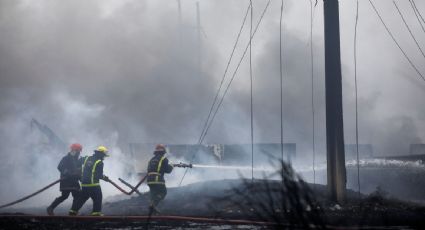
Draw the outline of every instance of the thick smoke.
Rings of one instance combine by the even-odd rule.
[[[44,136],[30,127],[31,120],[35,119],[48,126],[67,144],[78,141],[84,145],[83,155],[89,155],[97,145],[102,144],[110,148],[112,157],[105,160],[105,172],[114,180],[133,168],[133,161],[126,156],[129,142],[183,144],[196,142],[221,77],[248,2],[238,1],[200,1],[202,43],[198,44],[197,38],[195,1],[182,0],[182,18],[179,22],[177,1],[35,1],[6,1],[0,1],[0,135],[1,177],[0,201],[5,202],[24,195],[57,178],[56,165],[67,150],[49,149]],[[424,84],[411,69],[387,35],[367,2],[361,1],[359,31],[359,92],[360,142],[373,144],[376,155],[407,154],[409,144],[423,142],[425,110],[421,102],[424,95]],[[312,151],[311,88],[309,59],[309,1],[285,1],[284,24],[284,141],[297,143],[297,152],[306,164],[310,164]],[[279,41],[279,1],[272,1],[253,42],[254,106],[255,142],[280,142]],[[246,57],[206,138],[207,143],[250,143],[249,86],[248,56]],[[354,143],[354,106],[352,44],[354,17],[354,3],[343,1],[341,5],[341,29],[346,143]],[[316,148],[319,160],[325,162],[324,63],[322,5],[320,1],[315,11],[314,39],[315,65],[314,97],[316,108]],[[389,2],[376,1],[409,54],[420,64],[421,60]],[[248,41],[249,27],[247,23],[233,62],[238,61]],[[47,203],[58,191],[50,190],[36,201],[30,201],[25,205]],[[258,18],[267,1],[254,1],[254,23]],[[421,32],[413,17],[408,17],[415,32]],[[202,49],[201,72],[198,65],[198,45]],[[118,193],[109,186],[104,186],[107,195]],[[195,180],[205,178],[204,174],[192,175],[187,176]],[[401,4],[406,12],[411,8],[406,4]],[[425,5],[418,1],[418,8],[424,9]],[[233,64],[228,73],[233,73]],[[425,45],[422,35],[420,42]]]

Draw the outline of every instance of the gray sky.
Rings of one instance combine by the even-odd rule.
[[[103,144],[111,148],[118,161],[125,161],[123,155],[129,142],[195,143],[199,137],[203,123],[222,75],[249,1],[221,0],[200,1],[202,31],[202,74],[198,74],[195,0],[182,0],[182,25],[178,20],[177,1],[138,0],[58,1],[32,1],[0,0],[0,125],[1,155],[0,172],[10,179],[26,178],[35,185],[55,177],[57,160],[63,153],[41,155],[32,148],[40,140],[30,131],[29,122],[33,117],[51,128],[67,143],[82,142],[85,154],[89,154],[96,145]],[[425,84],[413,70],[387,34],[367,1],[361,0],[358,33],[358,58],[360,142],[373,144],[377,155],[407,154],[409,144],[424,142],[425,108],[423,103]],[[311,88],[309,53],[309,21],[310,3],[306,0],[285,0],[284,25],[284,111],[285,142],[297,142],[298,152],[311,156]],[[255,142],[280,142],[279,62],[279,23],[280,1],[273,0],[253,41]],[[250,143],[249,90],[249,65],[245,58],[207,137],[206,143]],[[344,110],[346,143],[354,143],[354,95],[353,40],[355,9],[355,1],[340,1]],[[315,76],[316,132],[318,154],[324,156],[325,150],[323,15],[322,0],[315,9],[313,40],[314,44]],[[376,0],[376,5],[403,48],[425,75],[424,61],[390,1]],[[399,4],[420,44],[425,48],[425,34],[421,29],[407,0],[398,0]],[[232,73],[248,41],[249,25],[247,23],[229,72]],[[266,4],[267,0],[254,0],[254,22],[258,20],[260,13]],[[416,0],[419,10],[425,14],[425,2]],[[25,168],[32,168],[32,172],[21,172],[17,164]],[[10,188],[19,194],[23,187],[16,185]],[[0,200],[11,197],[1,189]],[[34,172],[42,179],[30,180]]]

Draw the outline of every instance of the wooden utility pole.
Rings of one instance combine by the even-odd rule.
[[[325,45],[325,72],[326,102],[326,125],[327,147],[327,180],[330,197],[333,201],[341,203],[345,201],[346,183],[346,178],[345,155],[344,142],[343,119],[342,96],[342,84],[341,69],[340,46],[339,13],[338,0],[324,0],[324,23]]]

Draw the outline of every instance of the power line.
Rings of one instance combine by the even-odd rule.
[[[393,3],[397,10],[405,25],[409,32],[411,36],[418,48],[424,58],[425,58],[425,55],[417,40],[411,30],[405,19],[398,6],[396,2],[394,0]]]
[[[422,23],[420,19],[417,11],[414,5],[411,0],[409,0],[409,2],[414,12],[419,24],[420,24],[421,27],[424,33],[425,33],[425,29],[423,24]]]
[[[357,32],[359,13],[359,1],[357,0],[356,3],[356,15],[355,22],[354,43],[354,67],[355,87],[355,116],[356,136],[356,148],[357,166],[357,170],[358,176],[357,174],[358,191],[359,197],[361,193],[360,184],[360,174],[359,153],[359,139],[358,118],[358,95],[357,74]]]
[[[372,0],[369,0],[369,1],[375,12],[379,18],[381,22],[392,39],[403,54],[404,56],[417,73],[422,79],[424,82],[425,80],[425,78],[418,69],[407,55],[406,53],[399,44],[397,40],[395,38],[392,33],[389,29],[385,23],[383,19],[379,13],[377,9],[373,3]]]
[[[413,5],[417,12],[423,22],[424,24],[425,22],[425,21],[421,13],[417,7],[415,1],[413,0],[411,0],[413,4]]]
[[[230,64],[232,60],[238,43],[248,15],[251,5],[249,4],[240,28],[234,45],[228,61],[222,78],[219,86],[216,93],[215,97],[211,106],[201,134],[198,140],[198,144],[200,144],[205,131],[211,116],[213,110],[216,104],[219,95],[226,77]]]
[[[281,10],[280,14],[279,35],[279,44],[280,64],[279,62],[280,70],[280,118],[281,144],[281,156],[282,156],[281,160],[283,161],[284,157],[283,144],[283,67],[282,63],[283,59],[282,54],[282,28],[283,8],[283,0],[281,0]]]
[[[215,110],[208,126],[201,141],[204,139],[208,132],[208,131],[212,124],[216,115],[218,112],[229,89],[233,81],[242,62],[249,48],[249,43],[248,43],[242,55],[230,80],[227,85],[225,90]],[[253,39],[255,35],[264,16],[271,2],[271,0],[269,0],[262,13],[259,20],[256,25],[254,32],[252,33],[252,37]]]
[[[239,42],[240,36],[244,27],[251,5],[249,4],[245,14],[240,28],[234,45],[228,61],[222,78],[214,99],[209,111],[209,113],[206,120],[200,136],[198,140],[198,145],[202,144],[204,137],[206,134],[211,116],[212,112],[213,111],[224,82],[231,62],[233,58],[237,45]],[[189,168],[186,168],[181,180],[179,184],[180,187],[187,173],[188,169]],[[192,155],[191,159],[191,163],[193,162],[195,154],[195,151]]]
[[[250,26],[250,31],[249,50],[249,58],[250,78],[250,115],[251,135],[251,148],[252,162],[252,166],[251,170],[252,174],[252,182],[254,179],[254,174],[253,170],[254,166],[254,146],[253,119],[254,114],[253,113],[253,83],[252,64],[252,33],[253,11],[252,0],[250,0],[251,9]]]
[[[205,130],[198,143],[202,144],[203,141],[208,132],[209,128],[210,128],[217,113],[224,99],[224,98],[227,93],[230,86],[233,81],[240,66],[246,54],[249,47],[249,43],[248,43],[241,58],[240,59],[234,72],[233,73],[232,77],[229,82],[219,102],[216,107],[212,116]],[[269,6],[271,2],[271,0],[269,0],[266,5],[257,23],[254,31],[250,39],[254,38],[255,35]],[[187,173],[188,169],[187,167],[182,178],[179,184],[180,187]],[[195,151],[192,155],[190,163],[192,163],[196,152]]]
[[[311,74],[311,98],[312,118],[312,140],[313,160],[313,181],[314,185],[316,182],[315,161],[315,114],[314,93],[314,64],[313,43],[313,17],[314,9],[317,5],[317,1],[313,9],[313,4],[312,0],[310,0],[310,54]]]

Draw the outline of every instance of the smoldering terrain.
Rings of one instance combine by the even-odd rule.
[[[360,195],[355,191],[347,189],[347,201],[341,206],[329,200],[326,186],[309,184],[314,200],[307,209],[298,210],[290,208],[286,214],[281,208],[282,194],[273,188],[281,188],[282,182],[278,180],[257,180],[250,186],[252,180],[225,180],[200,182],[180,187],[168,188],[169,195],[159,207],[161,211],[160,215],[147,218],[149,208],[149,193],[143,193],[130,198],[122,196],[116,197],[116,201],[105,202],[103,209],[106,216],[112,218],[98,219],[83,219],[76,221],[66,217],[67,210],[64,206],[60,207],[55,218],[43,218],[44,209],[37,208],[16,210],[10,210],[2,215],[0,225],[9,228],[13,227],[54,229],[60,226],[65,228],[74,229],[83,227],[89,229],[108,229],[112,228],[143,229],[151,226],[156,228],[173,229],[177,227],[192,229],[200,228],[213,229],[217,227],[224,229],[242,228],[257,229],[265,229],[285,227],[303,229],[303,223],[309,223],[318,228],[334,228],[338,226],[354,226],[366,228],[383,228],[383,226],[397,226],[405,228],[417,228],[423,226],[423,216],[425,212],[425,206],[392,198],[384,191],[379,189],[368,195]],[[238,193],[248,188],[268,188],[254,193]],[[275,204],[267,209],[260,205],[271,201]],[[82,211],[83,216],[90,213],[90,207],[86,206]],[[297,193],[301,202],[305,190],[300,189]],[[292,196],[293,190],[285,191],[284,196]],[[242,222],[236,223],[231,220],[246,220],[246,224]],[[276,222],[275,216],[280,217],[282,222]],[[33,215],[21,215],[22,211]],[[300,218],[299,213],[306,216]],[[303,220],[307,222],[297,222]]]

